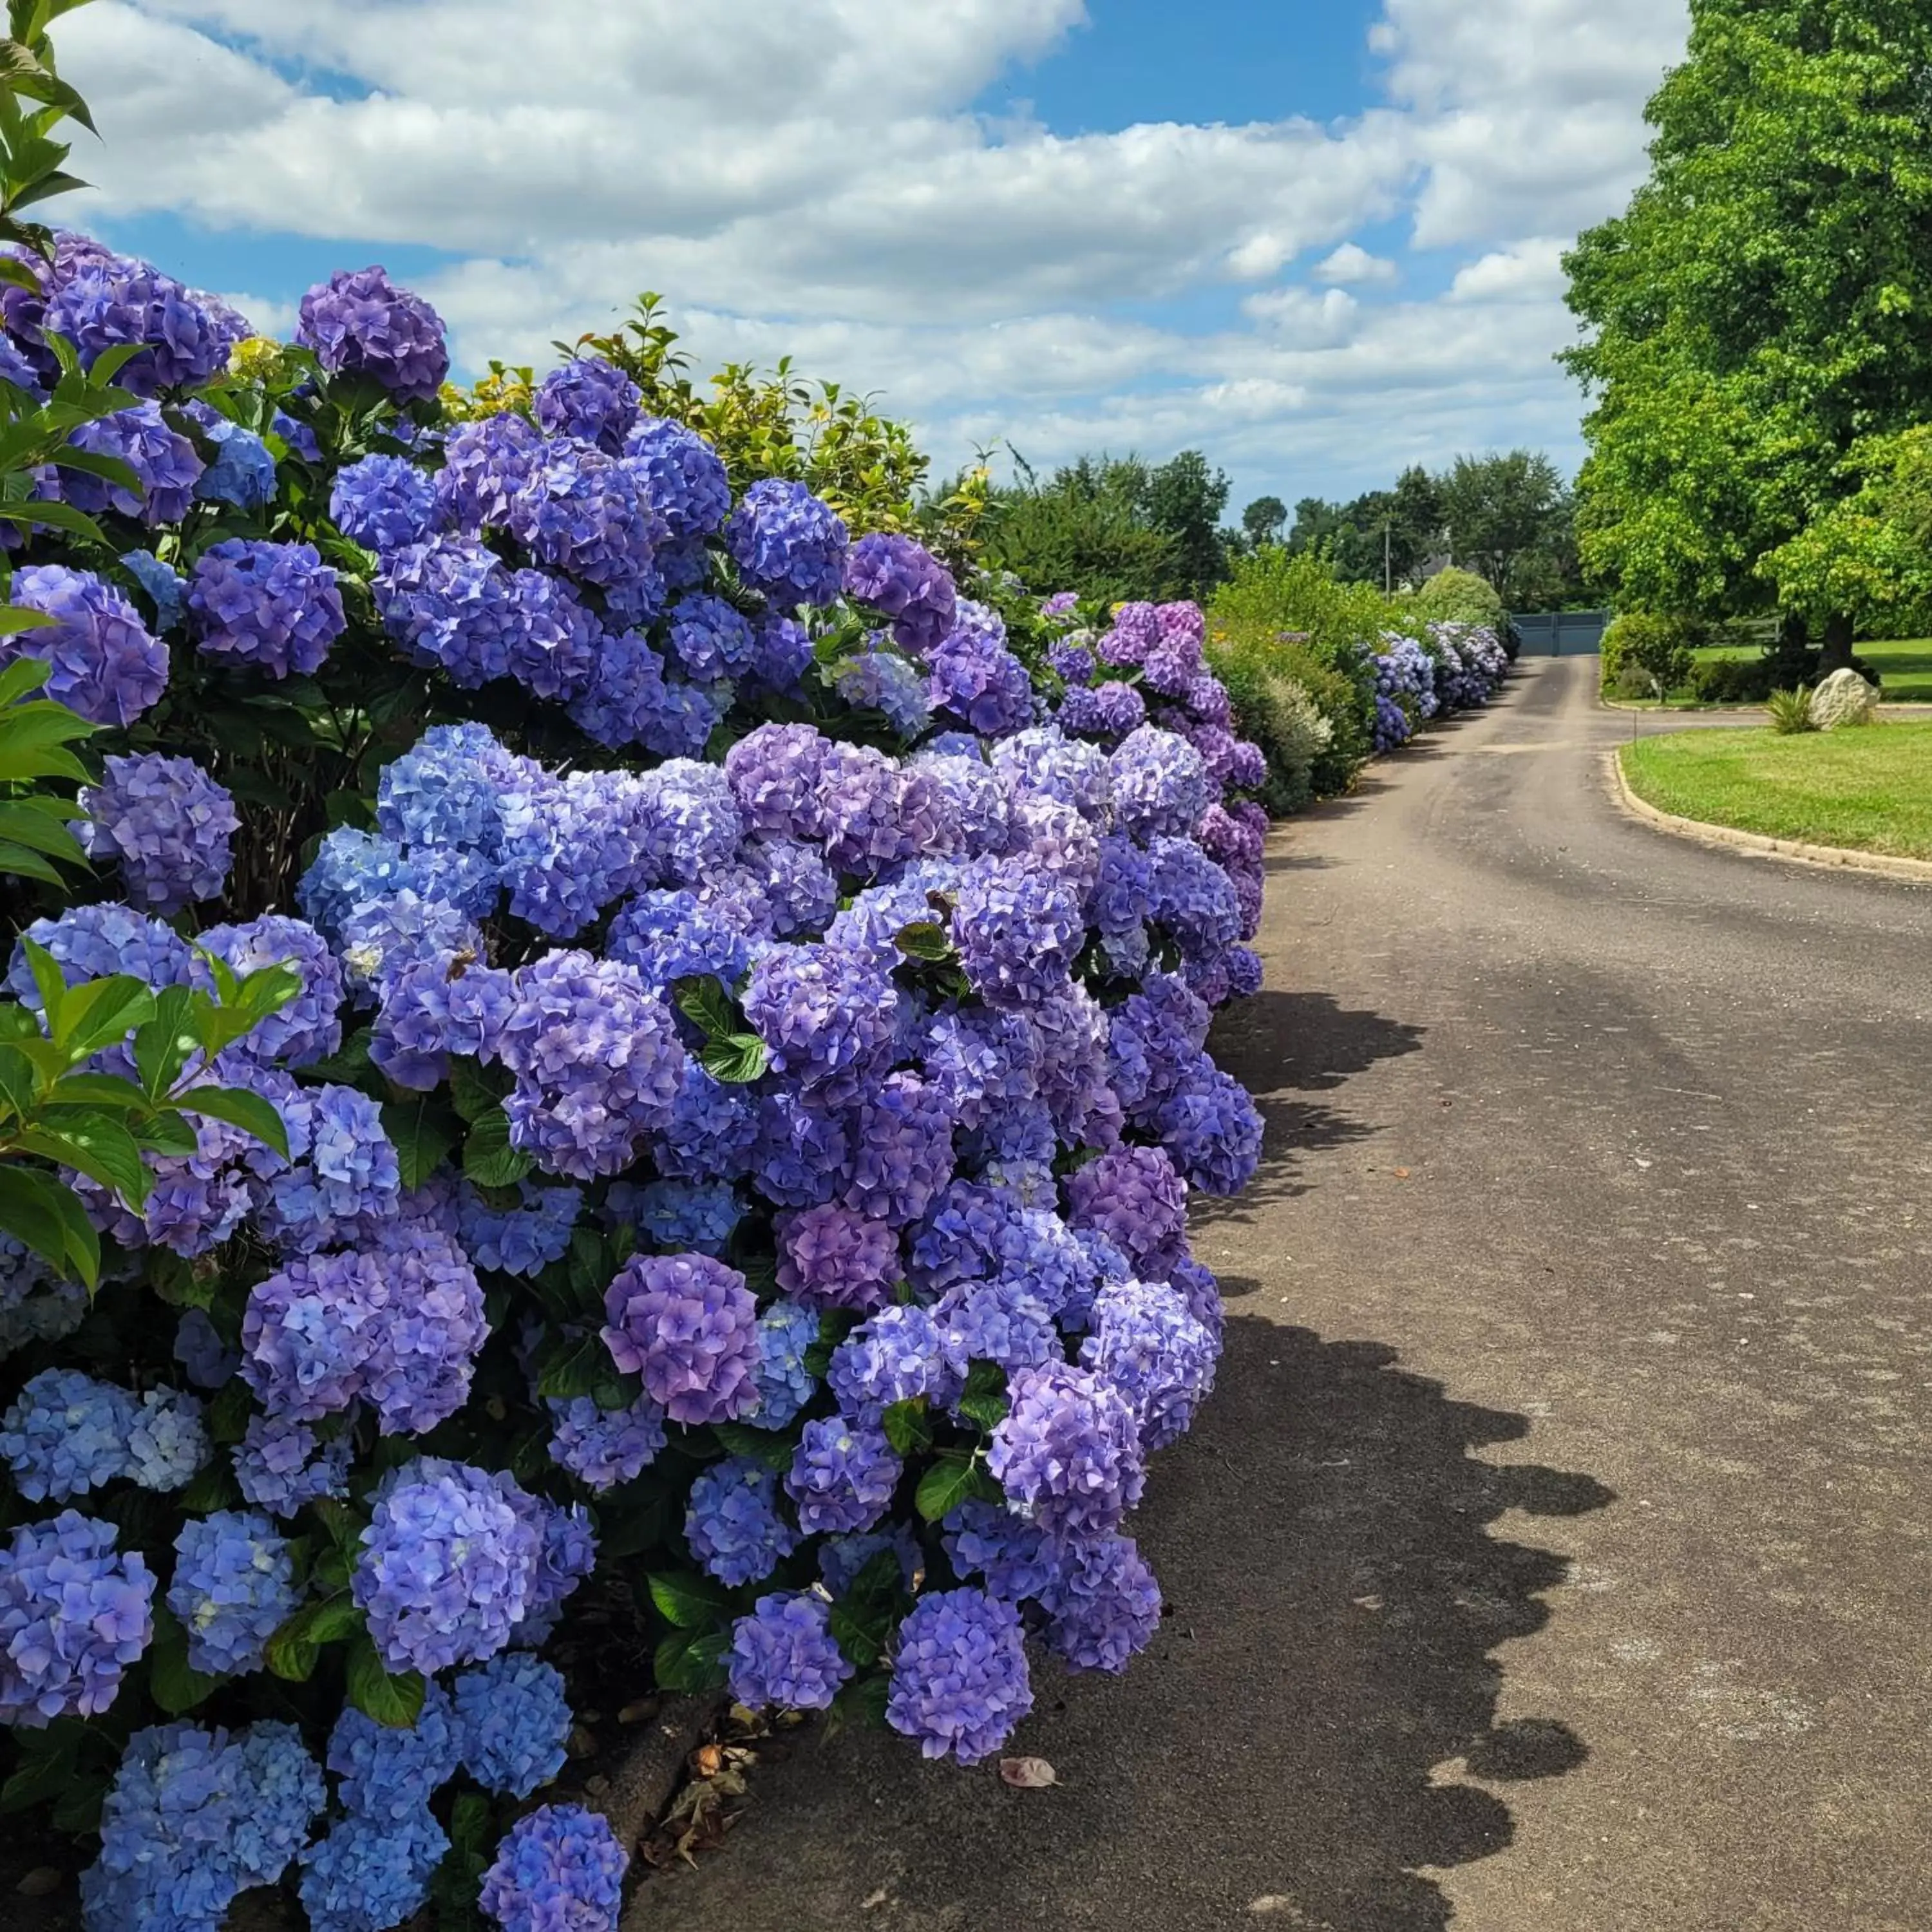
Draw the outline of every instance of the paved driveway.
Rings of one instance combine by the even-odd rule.
[[[760,1780],[758,1802],[720,1856],[646,1887],[636,1924],[694,1932],[1172,1932],[1269,1924],[1372,1932],[1922,1932],[1932,1924],[1932,890],[1705,850],[1626,823],[1606,801],[1600,754],[1634,724],[1594,706],[1592,659],[1531,664],[1496,710],[1378,767],[1359,794],[1288,826],[1274,842],[1264,993],[1223,1026],[1222,1055],[1262,1098],[1270,1126],[1264,1172],[1240,1205],[1201,1219],[1198,1250],[1225,1276],[1232,1318],[1220,1390],[1191,1438],[1158,1460],[1138,1528],[1172,1604],[1160,1641],[1119,1682],[1042,1673],[1021,1747],[1054,1761],[1064,1789],[1010,1792],[992,1773],[925,1766],[896,1738],[811,1736]]]

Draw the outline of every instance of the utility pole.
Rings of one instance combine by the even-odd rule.
[[[1390,518],[1384,514],[1384,596],[1392,595],[1392,570],[1391,563],[1392,548]]]

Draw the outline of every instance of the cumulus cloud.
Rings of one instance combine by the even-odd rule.
[[[105,225],[162,212],[237,237],[233,280],[252,281],[244,238],[262,232],[310,240],[320,268],[394,244],[430,244],[455,259],[421,283],[452,323],[460,359],[544,360],[551,340],[610,323],[639,287],[666,289],[698,355],[769,362],[785,352],[912,416],[944,463],[1009,437],[1038,461],[1100,443],[1160,455],[1199,443],[1255,488],[1334,487],[1469,445],[1574,439],[1576,404],[1550,359],[1568,336],[1558,258],[1566,237],[1617,207],[1642,167],[1642,104],[1684,41],[1683,0],[1384,0],[1372,37],[1386,99],[1342,122],[1296,117],[1241,125],[1152,123],[1074,136],[976,114],[971,104],[998,77],[1052,53],[1087,16],[1082,0],[549,0],[538,32],[521,0],[104,0],[62,22],[63,64],[92,100],[104,136],[86,216]],[[1354,238],[1406,220],[1422,258],[1399,262]],[[244,305],[272,326],[286,316],[292,289]],[[1440,287],[1433,299],[1399,299],[1397,286]]]

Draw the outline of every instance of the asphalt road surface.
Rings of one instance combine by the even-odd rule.
[[[1376,766],[1358,794],[1285,827],[1273,842],[1264,994],[1223,1024],[1217,1048],[1268,1112],[1267,1162],[1242,1202],[1199,1217],[1197,1249],[1223,1275],[1231,1318],[1220,1389],[1190,1438],[1158,1459],[1136,1528],[1172,1604],[1160,1639],[1120,1681],[1036,1673],[1040,1706],[1015,1747],[1053,1762],[1060,1789],[1009,1790],[992,1771],[926,1766],[896,1737],[809,1735],[758,1778],[755,1804],[718,1856],[644,1886],[634,1923],[697,1932],[1186,1932],[1250,1925],[1388,1932],[1922,1932],[1932,1925],[1932,889],[1706,850],[1630,824],[1607,800],[1601,754],[1632,723],[1595,706],[1592,659],[1530,663],[1494,709]]]

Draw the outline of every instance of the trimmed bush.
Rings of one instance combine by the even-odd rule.
[[[1426,580],[1406,602],[1416,619],[1425,624],[1442,622],[1468,624],[1490,629],[1502,636],[1507,621],[1507,612],[1502,598],[1486,580],[1474,572],[1451,566]]]

